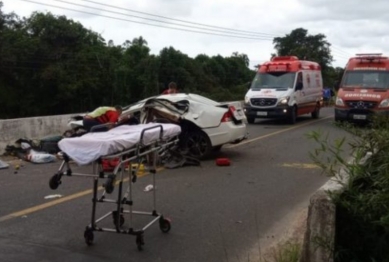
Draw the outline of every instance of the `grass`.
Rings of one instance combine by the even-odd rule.
[[[271,248],[271,249],[268,255],[267,255],[260,260],[263,262],[298,262],[300,258],[301,252],[301,243],[300,243],[296,240],[290,240],[283,243],[279,244],[275,247]]]

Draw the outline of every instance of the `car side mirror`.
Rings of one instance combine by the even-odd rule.
[[[303,88],[303,83],[299,82],[300,83],[297,83],[295,88],[296,90],[296,91],[304,89]]]

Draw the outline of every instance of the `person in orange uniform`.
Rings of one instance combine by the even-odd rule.
[[[165,94],[174,94],[178,93],[177,86],[175,82],[170,82],[168,86],[168,89],[167,89],[162,92],[163,96]]]
[[[114,125],[118,123],[120,115],[122,114],[122,108],[121,106],[117,106],[113,107],[102,106],[97,108],[93,111],[84,116],[83,121],[83,125],[85,129],[89,132],[94,126],[106,124],[110,123],[111,124],[105,126],[94,129],[92,130],[95,132],[107,131],[112,128],[114,127]]]

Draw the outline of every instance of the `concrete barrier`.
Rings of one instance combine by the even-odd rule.
[[[349,180],[348,172],[342,168],[336,176],[330,180],[317,191],[314,194],[311,198],[308,209],[307,224],[302,250],[300,258],[300,262],[333,262],[334,260],[335,234],[336,222],[336,206],[329,197],[329,193],[341,193],[344,189],[343,185]],[[373,152],[367,152],[365,156],[357,163],[355,159],[350,159],[347,163],[356,165],[360,164],[364,164],[366,160],[372,156]]]
[[[337,177],[330,180],[311,196],[308,210],[307,223],[300,260],[300,262],[334,262],[335,235],[336,223],[336,206],[332,201],[328,193],[339,193],[344,190],[343,185],[348,179],[348,173],[342,168],[337,176]],[[368,155],[365,157],[369,157],[369,153]]]
[[[48,136],[55,135],[62,135],[66,129],[70,129],[67,125],[68,121],[70,117],[77,114],[72,114],[70,115],[64,115],[50,116],[38,117],[24,118],[4,120],[0,120],[0,155],[4,153],[6,146],[10,144],[13,145],[16,140],[20,138],[31,139],[40,139]]]

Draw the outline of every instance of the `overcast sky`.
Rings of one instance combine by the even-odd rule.
[[[277,36],[284,36],[293,30],[301,27],[307,29],[309,34],[315,34],[322,33],[327,37],[327,41],[332,44],[333,66],[344,67],[348,57],[358,53],[381,53],[389,55],[389,4],[388,0],[253,0],[112,0],[108,1],[104,0],[0,0],[4,3],[3,12],[8,13],[13,12],[22,17],[29,17],[33,11],[50,12],[57,15],[62,15],[79,22],[85,27],[99,33],[106,41],[113,40],[116,45],[120,45],[126,41],[141,36],[147,41],[152,53],[157,54],[165,47],[172,47],[191,57],[201,54],[212,56],[220,55],[226,57],[235,52],[246,54],[250,60],[250,66],[267,61],[274,52],[272,39]]]

